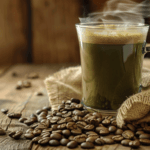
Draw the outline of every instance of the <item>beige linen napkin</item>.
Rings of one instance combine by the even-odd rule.
[[[74,66],[76,67],[71,67],[62,70],[45,79],[45,83],[51,105],[53,110],[58,108],[59,103],[60,105],[63,100],[67,100],[73,97],[76,98],[81,99],[82,97],[82,90],[81,71],[81,66]],[[126,120],[130,121],[133,120],[142,119],[144,122],[144,115],[147,119],[148,116],[150,119],[149,111],[150,113],[150,90],[146,90],[134,95],[130,97],[125,101],[124,102],[120,108],[119,108],[117,116],[117,122],[120,127],[124,124]],[[142,68],[142,83],[143,87],[146,87],[150,86],[150,70],[146,68]],[[136,122],[138,123],[142,122],[138,120],[140,122]]]

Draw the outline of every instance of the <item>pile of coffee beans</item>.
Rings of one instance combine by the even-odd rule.
[[[103,116],[98,112],[90,112],[85,109],[78,99],[72,98],[71,100],[63,101],[61,105],[58,106],[58,110],[51,111],[51,107],[44,107],[39,110],[37,110],[35,114],[31,114],[28,118],[21,118],[18,120],[22,123],[26,124],[30,128],[22,135],[26,138],[32,140],[32,142],[42,145],[58,146],[61,145],[66,146],[69,148],[76,148],[79,144],[83,148],[88,149],[96,147],[94,146],[109,144],[119,143],[125,146],[129,146],[135,148],[139,148],[140,144],[145,145],[150,145],[150,127],[148,123],[135,124],[131,122],[127,122],[126,125],[121,128],[118,127],[116,123],[116,118],[113,116]],[[13,138],[17,139],[21,137],[22,133],[21,131],[13,131],[8,135]],[[0,128],[0,134],[2,132]]]

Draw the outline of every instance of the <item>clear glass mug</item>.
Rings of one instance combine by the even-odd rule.
[[[82,72],[82,102],[87,109],[104,113],[108,114],[116,113],[116,111],[125,100],[132,95],[137,93],[141,91],[141,79],[143,59],[146,52],[145,47],[146,43],[146,39],[149,27],[148,25],[140,24],[132,25],[128,25],[120,23],[108,23],[104,25],[103,23],[87,23],[85,24],[76,24],[76,28],[80,47],[80,53]]]

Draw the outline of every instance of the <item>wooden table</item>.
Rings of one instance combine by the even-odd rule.
[[[42,108],[44,106],[49,105],[48,96],[43,81],[46,77],[63,68],[69,67],[70,66],[74,66],[74,64],[64,64],[36,65],[22,64],[19,64],[9,67],[1,67],[0,72],[0,109],[3,108],[9,108],[9,112],[21,112],[23,117],[28,117],[38,109]],[[3,136],[0,136],[0,150],[46,150],[57,149],[66,150],[67,148],[62,146],[56,147],[45,146],[45,147],[39,146],[41,145],[34,144],[29,140],[24,139],[16,140],[15,140],[11,138],[7,135]],[[4,114],[0,112],[0,126],[7,131],[20,130],[24,131],[29,127],[24,124],[19,122],[18,119],[11,119],[9,118]],[[18,80],[22,80],[26,79],[25,76],[27,73],[31,73],[32,72],[37,72],[40,74],[40,78],[31,80],[32,84],[32,88],[26,88],[19,90],[15,90],[15,86]],[[131,150],[131,148],[129,147],[125,147],[119,144],[113,144],[115,145],[96,146],[95,149],[100,150]],[[150,60],[145,60],[143,65],[149,68],[150,68]],[[149,150],[150,146],[140,146],[139,150]],[[44,94],[44,96],[37,96],[34,94],[38,91],[42,91]],[[18,77],[12,77],[12,72],[16,72],[18,73]],[[81,149],[79,146],[75,149]]]

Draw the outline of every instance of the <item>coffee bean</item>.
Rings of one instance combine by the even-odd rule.
[[[91,115],[96,116],[96,118],[102,118],[102,117],[101,113],[95,112]]]
[[[112,122],[108,119],[104,119],[102,122],[102,124],[107,126],[108,125]]]
[[[35,114],[32,114],[31,113],[30,118],[36,118],[37,120],[37,116]]]
[[[87,149],[91,149],[94,148],[94,144],[90,142],[84,142],[81,144],[81,148]]]
[[[109,134],[109,130],[106,128],[104,128],[100,130],[99,134],[102,135],[108,135]]]
[[[25,120],[27,120],[27,118],[20,118],[19,121],[20,122],[24,123]]]
[[[72,113],[70,110],[69,112],[61,116],[64,118],[69,117],[73,114]]]
[[[79,128],[71,130],[71,133],[74,135],[81,135],[82,134],[82,130]]]
[[[62,124],[61,124],[57,126],[58,127],[56,128],[61,130],[66,128],[66,123]]]
[[[82,111],[78,110],[74,110],[73,113],[74,115],[83,117],[84,115],[84,113]]]
[[[103,139],[99,138],[98,137],[95,141],[96,144],[99,145],[104,145],[105,143]]]
[[[116,135],[111,138],[116,142],[119,142],[123,140],[124,138],[120,135]]]
[[[136,141],[131,141],[129,142],[129,146],[134,147],[132,148],[137,148],[141,145],[140,144],[139,140],[134,140]]]
[[[75,122],[69,122],[69,124],[68,122],[66,126],[68,130],[69,129],[72,130],[77,128],[77,124],[76,126]]]
[[[6,134],[5,129],[4,131],[1,127],[0,130],[0,135],[5,135]]]
[[[82,121],[84,119],[80,116],[75,116],[71,119],[76,122],[77,121]]]
[[[94,129],[94,125],[86,125],[84,128],[85,131],[90,131]]]
[[[77,109],[82,110],[83,109],[83,105],[82,104],[78,104],[74,107]]]
[[[23,81],[22,85],[23,83],[23,87],[27,88],[31,87],[31,82],[26,80],[24,81]]]
[[[71,117],[68,117],[64,118],[64,119],[66,123],[71,122],[73,122],[73,119]]]
[[[56,116],[60,116],[61,118],[62,114],[61,112],[57,112],[56,115]]]
[[[40,109],[36,111],[36,115],[37,113],[38,115],[44,110]]]
[[[60,140],[60,144],[64,146],[66,146],[69,142],[69,140],[64,138]]]
[[[24,124],[29,125],[33,124],[34,122],[35,124],[35,120],[31,118],[26,120],[25,119]]]
[[[144,131],[137,131],[135,134],[138,136],[144,133]]]
[[[121,144],[125,146],[129,146],[129,144],[131,141],[132,140],[125,139],[121,141]]]
[[[86,134],[88,135],[92,134],[93,135],[98,135],[96,132],[92,131],[87,131]]]
[[[97,120],[100,124],[102,122],[102,118],[97,118]]]
[[[94,143],[97,138],[92,137],[88,137],[86,140],[86,142],[89,142]]]
[[[86,141],[86,137],[83,135],[78,135],[74,137],[74,141],[76,141],[78,143],[82,143]]]
[[[71,134],[70,130],[66,130],[68,129],[62,131],[62,133],[63,135],[69,137]]]
[[[88,124],[86,122],[82,121],[78,121],[76,124],[78,128],[82,129]]]
[[[34,72],[31,73],[26,75],[26,77],[30,79],[34,79],[39,78],[39,74]]]
[[[149,134],[144,133],[140,134],[139,138],[142,139],[150,139],[150,134]]]
[[[125,130],[122,134],[122,136],[126,139],[131,139],[135,136],[134,135],[133,131],[129,130]]]
[[[95,116],[91,114],[93,113],[88,113],[88,114],[84,116],[84,120],[90,118],[88,117]],[[93,119],[96,119],[96,115],[95,118]]]
[[[78,145],[79,144],[75,141],[70,141],[67,145],[68,148],[76,148]]]
[[[65,104],[62,104],[58,106],[58,111],[64,110],[65,106]]]
[[[46,128],[48,129],[44,129],[43,128],[42,133],[47,132],[49,132],[49,134],[52,130],[52,128]]]
[[[89,134],[88,137],[91,137],[97,139],[95,138],[99,138],[99,135],[91,134]]]
[[[143,145],[150,145],[150,140],[148,139],[140,139],[140,143]]]
[[[11,138],[16,132],[17,131],[15,131],[13,131],[8,134]]]
[[[111,125],[113,126],[117,126],[117,124],[116,120],[112,120],[114,121],[111,121]]]
[[[3,108],[2,110],[1,108],[1,112],[5,114],[8,112],[8,109]]]
[[[59,140],[62,138],[62,135],[58,133],[54,133],[50,135],[51,140],[52,139]]]
[[[115,135],[122,135],[123,131],[122,129],[117,129],[115,133]]]
[[[53,133],[51,134],[56,133],[62,134],[62,130],[56,130],[51,132]]]
[[[50,139],[50,137],[43,137],[45,138],[41,138],[38,142],[40,145],[44,145],[48,143],[49,143]]]
[[[55,124],[53,125],[51,125],[52,131],[53,131],[57,130],[57,126],[59,125]]]
[[[110,138],[105,137],[103,138],[102,138],[106,144],[114,144],[114,140]]]
[[[53,139],[49,141],[49,144],[52,146],[59,146],[60,144],[61,143],[57,140]]]
[[[129,129],[134,132],[136,131],[135,127],[131,124],[127,124],[128,129]]]
[[[12,72],[11,76],[12,74],[12,77],[17,77],[19,75],[15,72]]]
[[[38,125],[35,129],[44,130],[42,129],[47,129],[48,127],[44,124],[41,123],[39,124]]]
[[[96,128],[99,124],[99,121],[96,119],[91,119],[90,122],[90,124],[93,124]]]
[[[38,141],[43,137],[37,136],[39,137],[35,137],[31,140],[33,141],[31,142],[38,143]]]
[[[19,139],[23,133],[22,131],[16,131],[15,134],[12,135],[12,138],[17,139]]]
[[[10,118],[20,118],[22,114],[20,113],[10,113],[6,115]]]
[[[26,130],[26,133],[32,133],[32,135],[34,130],[31,128],[30,128]]]
[[[108,129],[110,133],[114,132],[118,129],[114,126],[109,126],[109,128]]]
[[[35,128],[40,124],[37,122],[35,124],[34,122],[31,126],[30,124],[30,128],[34,129]]]
[[[30,133],[27,133],[23,135],[28,139],[30,139],[34,138],[34,134]]]
[[[109,115],[110,116],[104,116],[106,117],[104,118],[109,120],[113,118],[113,116]]]
[[[40,92],[36,92],[35,95],[38,96],[43,96],[43,93],[39,91]]]
[[[58,124],[62,124],[66,122],[64,118],[63,118],[56,123]]]
[[[79,104],[80,102],[80,100],[79,99],[71,98],[71,103],[75,103]]]
[[[33,132],[34,135],[36,136],[40,135],[42,131],[38,129],[35,129]]]
[[[150,133],[150,126],[145,126],[143,129],[145,132]]]
[[[66,105],[65,106],[64,110],[65,110],[69,111],[74,110],[74,106]]]
[[[71,141],[73,141],[75,136],[71,135],[71,137],[70,135],[68,139]]]
[[[22,86],[20,85],[16,85],[15,89],[16,88],[18,90],[22,89]]]
[[[95,131],[98,133],[101,131],[99,130],[103,130],[108,128],[102,126],[100,127],[96,127]]]

